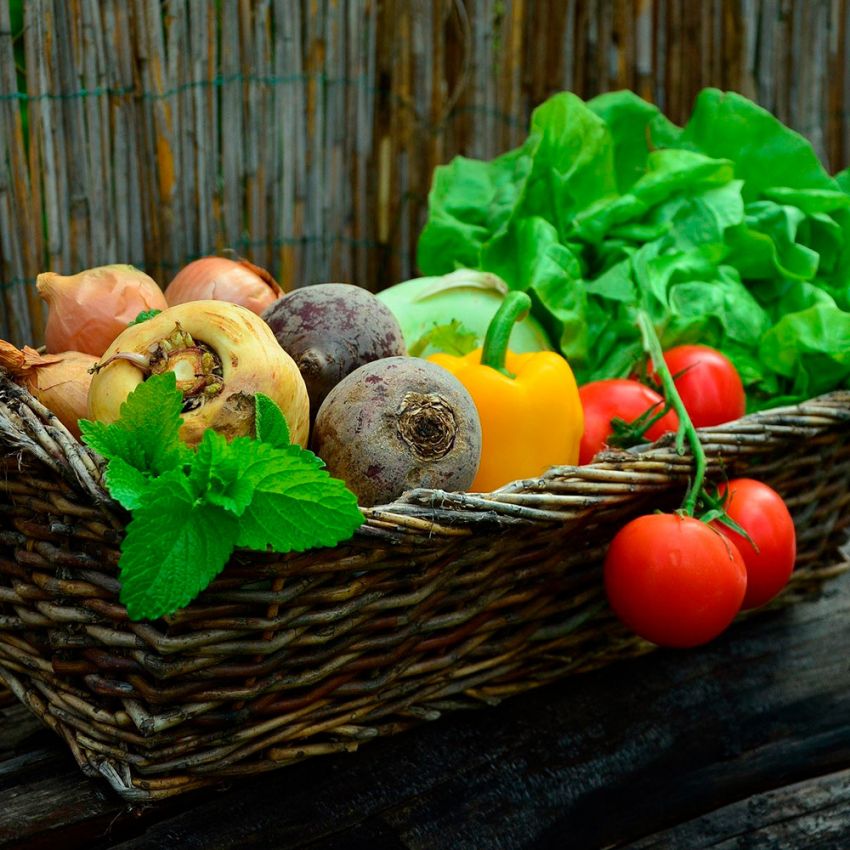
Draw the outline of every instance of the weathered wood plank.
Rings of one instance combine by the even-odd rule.
[[[33,231],[33,221],[38,218],[33,209],[31,186],[28,174],[22,115],[18,98],[18,84],[14,45],[16,34],[12,32],[12,23],[8,3],[0,12],[0,131],[3,137],[0,143],[0,218],[0,255],[0,304],[3,308],[0,318],[0,331],[11,336],[40,336],[42,317],[41,303],[32,284],[41,242],[22,242],[16,236],[21,232]]]
[[[850,770],[842,770],[824,777],[819,777],[743,799],[697,819],[630,844],[634,850],[700,850],[705,847],[714,850],[737,850],[745,845],[750,850],[771,850],[775,848],[813,848],[843,850],[848,844],[848,810],[850,806]]]
[[[221,141],[222,171],[222,231],[224,242],[229,245],[238,245],[242,230],[241,213],[243,202],[242,172],[243,112],[242,95],[244,87],[241,74],[241,61],[239,31],[239,13],[237,0],[227,0],[222,4],[223,26],[229,37],[222,40],[221,50],[222,94],[221,116],[222,120]]]
[[[40,162],[44,189],[44,205],[45,227],[47,233],[46,258],[47,268],[62,269],[62,250],[66,223],[60,204],[61,180],[54,149],[55,118],[45,57],[39,47],[49,43],[51,18],[46,0],[36,0],[24,5],[25,29],[27,36],[27,70],[29,93],[32,98],[29,102],[29,118],[33,130],[39,132],[30,143],[40,146],[41,158]]]
[[[54,830],[72,833],[77,825],[103,813],[100,790],[90,783],[80,783],[74,774],[66,773],[61,776],[40,780],[0,791],[0,806],[5,816],[0,827],[0,847],[26,847],[35,834],[47,836],[52,832],[58,841],[59,833]]]
[[[242,6],[241,50],[247,73],[244,98],[245,102],[247,128],[262,126],[262,78],[268,71],[265,65],[267,58],[264,54],[262,41],[266,32],[261,19],[268,11],[268,3],[262,3],[256,7],[243,1]],[[260,182],[261,162],[260,146],[264,140],[264,134],[247,132],[244,137],[243,155],[246,180],[246,193],[245,200],[247,232],[252,240],[261,241],[265,239],[265,213]]]
[[[80,21],[79,10],[67,2],[54,2],[56,65],[54,73],[54,87],[62,96],[57,101],[60,107],[58,131],[57,158],[66,164],[67,196],[64,201],[64,214],[67,218],[67,244],[64,260],[72,272],[91,266],[92,226],[93,220],[89,192],[90,180],[86,153],[85,106],[86,95],[81,95],[82,64],[79,60],[82,51],[73,52]]]
[[[301,2],[275,1],[275,27],[280,39],[275,59],[275,74],[280,80],[277,87],[282,89],[283,112],[281,116],[283,128],[282,139],[283,195],[280,206],[281,217],[277,224],[277,233],[281,243],[278,280],[286,290],[303,283],[302,251],[294,240],[297,233],[303,232],[306,131],[303,102],[305,83],[298,73],[302,69]]]
[[[159,178],[160,163],[157,150],[156,129],[158,122],[155,111],[162,99],[156,96],[161,82],[161,69],[162,55],[158,53],[157,34],[160,29],[159,10],[152,10],[146,0],[134,0],[133,7],[134,26],[138,31],[138,86],[145,94],[133,98],[137,150],[140,161],[148,165],[140,173],[141,188],[139,202],[142,225],[144,257],[152,260],[147,266],[148,271],[158,280],[163,280],[161,257],[156,255],[168,252],[167,239],[161,229],[161,222],[165,214],[160,196],[161,182]]]
[[[28,738],[36,732],[42,729],[41,723],[22,705],[16,704],[0,711],[0,759],[5,759],[11,757],[16,749]]]
[[[83,0],[80,13],[82,69],[82,82],[87,94],[84,105],[85,115],[85,152],[88,183],[88,214],[90,218],[90,255],[87,263],[94,263],[96,258],[112,255],[112,229],[107,223],[107,212],[110,208],[108,184],[109,141],[108,124],[109,103],[106,88],[104,53],[104,35],[99,4],[93,0]]]
[[[186,47],[190,40],[186,0],[170,0],[168,7],[170,21],[167,33],[166,46],[168,61],[168,98],[173,110],[175,148],[176,154],[176,181],[175,230],[181,232],[180,245],[184,261],[192,258],[199,253],[197,216],[200,212],[197,204],[194,155],[195,136],[192,109],[192,90],[186,83],[192,80],[190,68],[189,53]]]
[[[173,813],[175,803],[170,802],[152,809],[144,808],[130,809],[103,785],[85,778],[63,745],[22,706],[16,706],[0,711],[0,848],[19,850],[48,850],[57,846],[73,850],[95,850],[139,834],[148,820],[161,819]],[[175,804],[184,808],[190,804],[187,799]]]

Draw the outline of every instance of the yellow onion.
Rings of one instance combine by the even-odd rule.
[[[121,406],[129,393],[150,375],[172,371],[184,396],[182,438],[188,445],[197,445],[209,426],[229,439],[241,435],[251,435],[254,430],[255,393],[261,392],[273,399],[286,415],[293,443],[305,446],[308,438],[309,404],[305,383],[294,361],[280,346],[266,323],[247,308],[221,301],[204,300],[171,307],[150,319],[128,328],[117,337],[96,367],[88,398],[89,416],[106,424],[119,418]]]
[[[154,309],[163,310],[168,306],[163,293],[152,278],[130,265],[108,265],[83,271],[75,275],[65,276],[50,272],[39,274],[36,283],[39,294],[50,305],[45,332],[45,341],[48,352],[52,353],[72,350],[100,356],[117,336],[142,312]]]
[[[267,271],[245,260],[235,260],[222,257],[209,256],[193,261],[181,269],[166,289],[165,296],[169,305],[173,306],[193,301],[213,299],[238,304],[245,307],[258,315],[283,294],[281,287]]]
[[[0,367],[5,368],[14,379],[50,410],[75,437],[80,438],[78,419],[87,417],[87,398],[92,376],[90,370],[98,360],[95,356],[75,351],[68,351],[57,354],[43,355],[26,346],[20,350],[10,343],[0,339]]]

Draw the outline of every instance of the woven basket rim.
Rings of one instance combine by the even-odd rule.
[[[667,434],[656,441],[627,449],[614,449],[600,452],[591,464],[552,467],[539,477],[517,480],[489,493],[463,493],[421,488],[410,490],[390,504],[363,509],[368,526],[392,522],[407,527],[411,532],[430,536],[468,534],[486,525],[488,519],[501,524],[505,521],[551,523],[584,517],[609,493],[624,493],[663,482],[665,488],[676,482],[687,482],[693,471],[692,455],[686,442],[681,453],[676,447],[676,434]],[[756,455],[780,442],[810,439],[820,433],[850,424],[850,390],[836,390],[794,405],[785,405],[752,413],[727,423],[696,429],[706,455],[708,475],[720,473],[738,456]]]
[[[638,486],[687,480],[693,466],[688,445],[677,451],[675,434],[666,434],[657,441],[626,449],[607,450],[599,453],[590,465],[553,466],[539,477],[520,479],[489,493],[457,492],[424,488],[412,488],[391,503],[361,508],[365,520],[355,536],[397,540],[401,538],[448,538],[475,534],[479,530],[507,524],[548,523],[580,518],[599,504],[599,493],[628,492]],[[106,461],[75,438],[54,415],[0,368],[0,441],[53,467],[87,500],[100,508],[118,530],[126,524],[126,513],[109,495],[101,480]],[[696,429],[706,454],[708,475],[719,472],[737,455],[755,455],[777,441],[807,440],[822,432],[850,423],[850,390],[835,390],[799,403],[761,410],[724,424]]]

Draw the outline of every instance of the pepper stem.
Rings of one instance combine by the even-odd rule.
[[[509,340],[515,323],[522,320],[528,313],[531,307],[531,299],[525,292],[511,291],[505,298],[489,324],[485,338],[481,358],[481,363],[494,369],[511,378],[515,377],[505,366]]]
[[[694,516],[696,505],[701,492],[705,475],[706,463],[705,452],[695,428],[676,388],[671,373],[664,360],[662,347],[651,320],[645,310],[641,309],[637,315],[637,322],[641,332],[644,350],[650,355],[656,374],[660,378],[666,399],[676,412],[679,418],[679,426],[676,437],[676,449],[679,455],[684,454],[684,441],[687,436],[694,460],[694,477],[684,499],[682,508],[688,516]]]

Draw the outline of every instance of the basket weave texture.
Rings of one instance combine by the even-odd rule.
[[[644,512],[678,506],[691,472],[690,457],[678,455],[669,438],[637,451],[608,452],[590,466],[558,468],[486,495],[414,490],[392,505],[366,509],[363,528],[346,545],[294,555],[239,553],[206,592],[186,609],[156,622],[131,623],[118,599],[117,561],[126,517],[102,489],[99,459],[82,446],[30,395],[0,375],[0,680],[67,743],[84,772],[106,778],[126,800],[143,801],[167,797],[238,775],[262,772],[309,756],[355,750],[363,743],[453,709],[495,702],[566,674],[587,670],[652,649],[618,625],[605,604],[600,567],[607,544],[625,521]],[[799,557],[792,582],[774,604],[790,604],[847,566],[838,557],[850,521],[850,393],[842,391],[700,431],[712,474],[751,475],[771,484],[785,497],[797,525]]]

